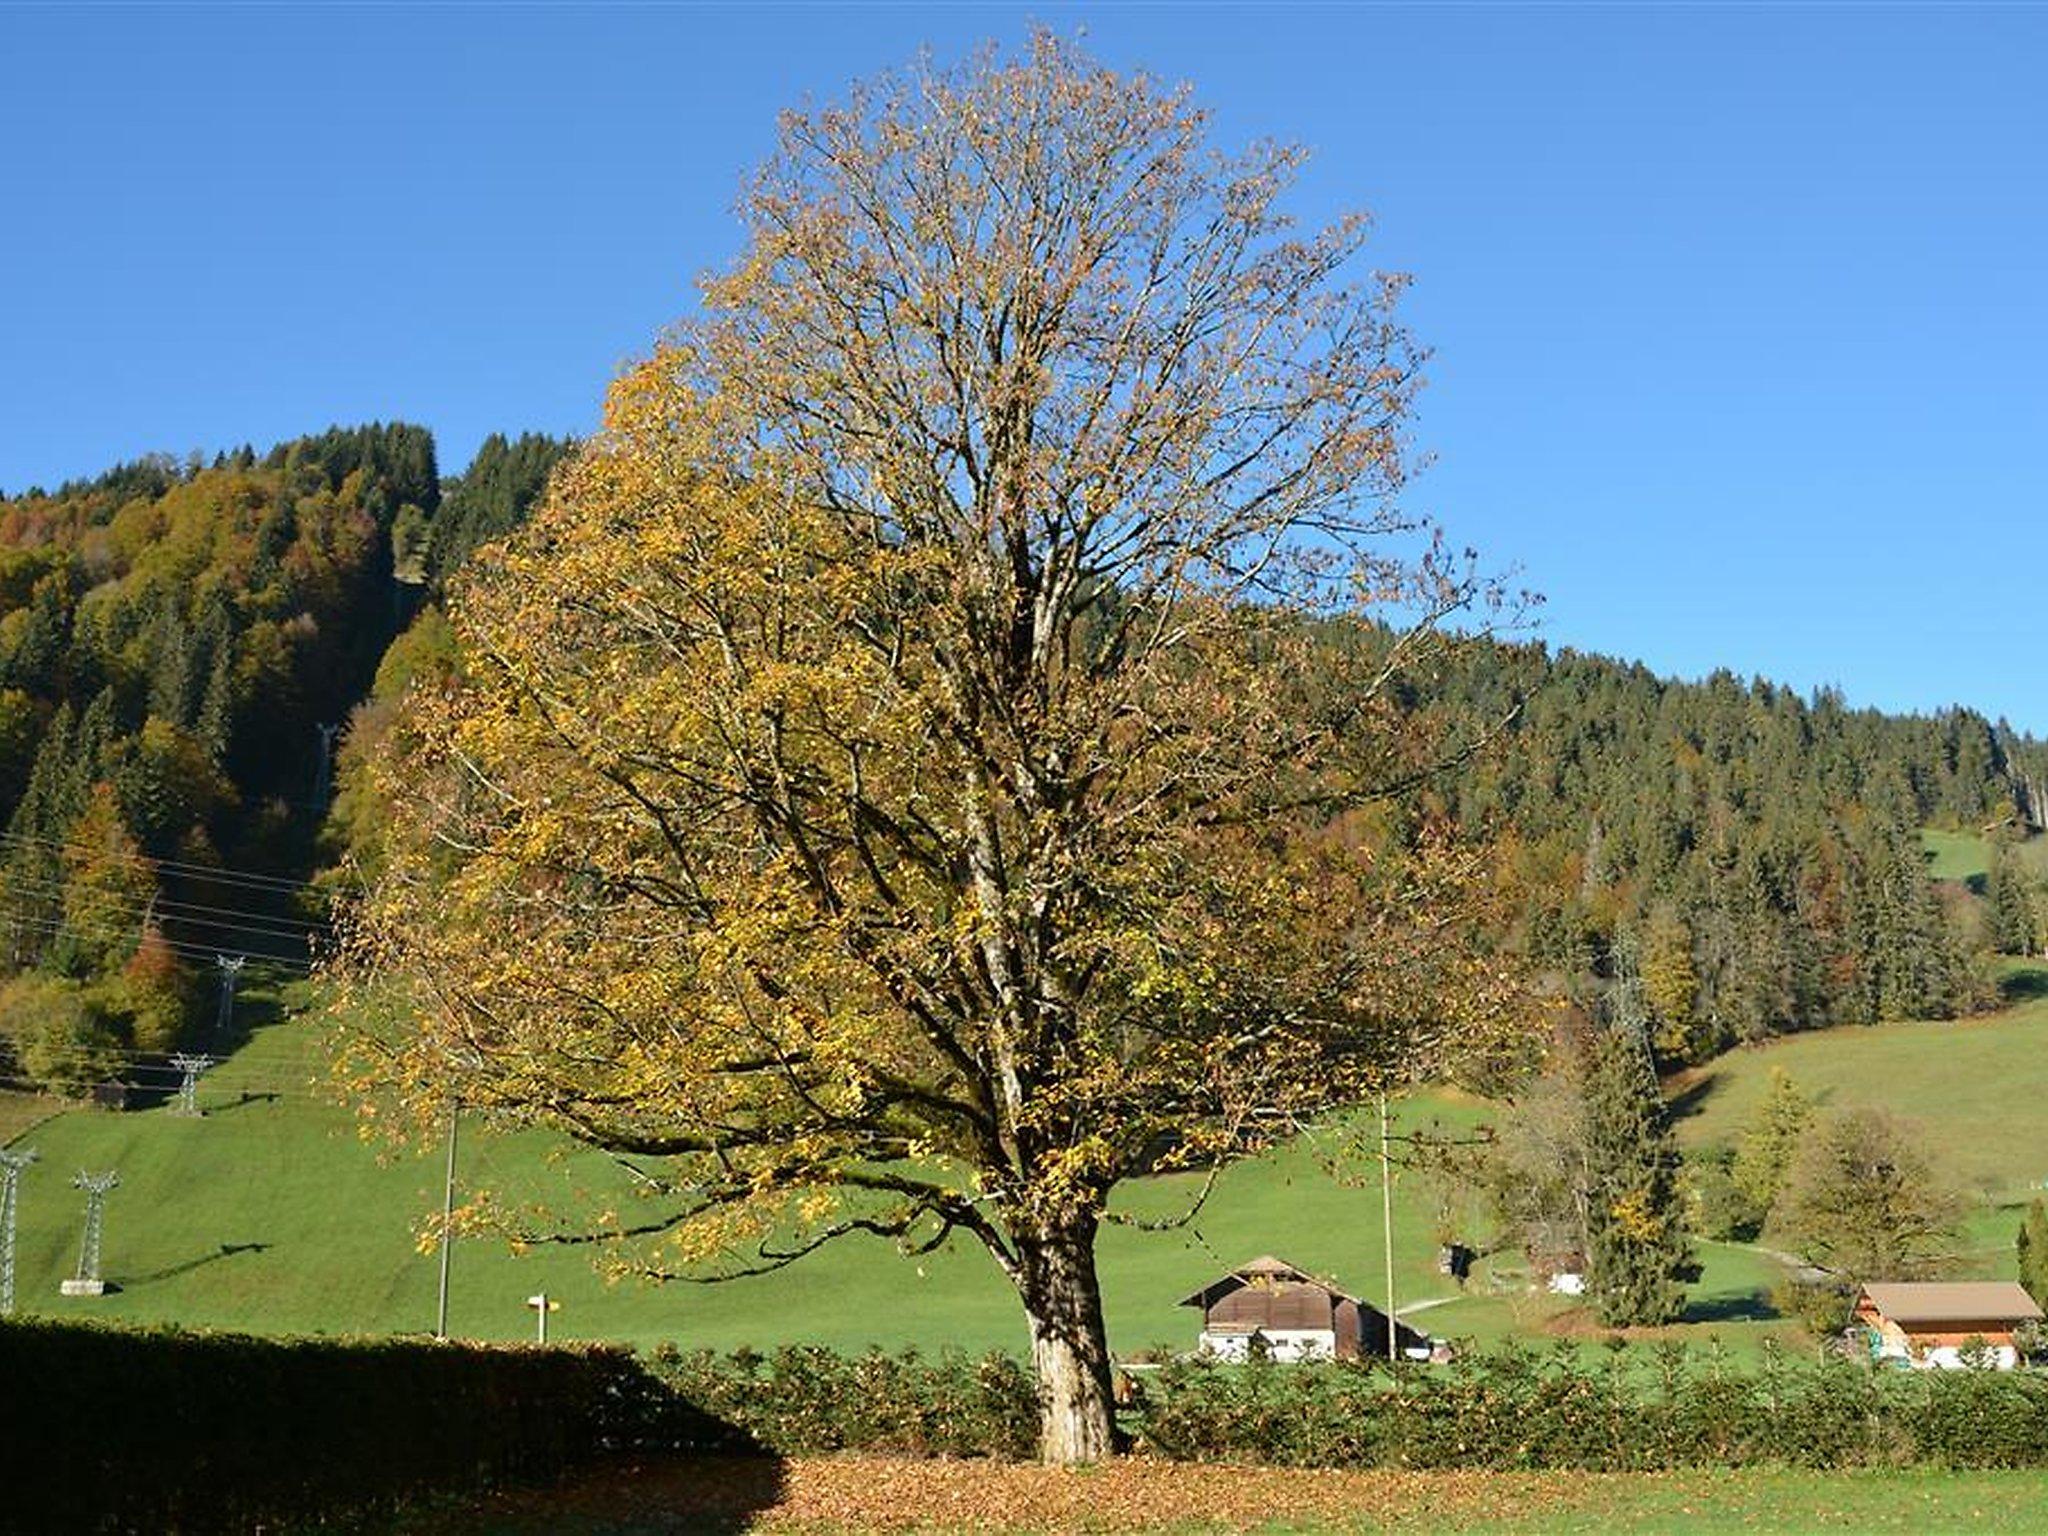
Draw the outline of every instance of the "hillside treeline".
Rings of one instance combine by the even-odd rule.
[[[475,549],[523,522],[569,444],[537,435],[487,438],[462,476],[441,480],[429,432],[396,423],[341,430],[202,462],[150,458],[87,481],[0,499],[0,968],[0,1032],[14,1043],[0,1074],[76,1086],[106,1074],[131,1053],[201,1043],[211,1016],[205,974],[216,951],[303,959],[320,926],[298,885],[341,854],[373,862],[381,817],[364,764],[415,674],[453,667],[452,637],[436,601]],[[1995,1000],[1989,953],[2037,951],[2048,906],[2003,852],[1983,894],[1928,881],[1920,828],[1937,825],[2018,841],[2039,817],[2048,748],[1968,709],[1899,717],[1724,674],[1684,683],[1606,659],[1531,645],[1471,643],[1412,682],[1406,703],[1492,741],[1418,791],[1417,804],[1490,841],[1511,919],[1500,940],[1589,1005],[1624,965],[1638,972],[1662,1057],[1696,1061],[1744,1040],[1837,1023],[1960,1013]]]
[[[258,453],[246,447],[208,462],[147,459],[89,480],[0,500],[0,975],[0,1031],[10,1044],[0,1075],[74,1087],[105,1077],[134,1055],[201,1043],[213,1019],[209,972],[216,952],[304,963],[321,925],[297,894],[312,871],[335,737],[368,687],[386,650],[448,568],[523,516],[563,445],[545,439],[489,440],[469,474],[443,483],[427,430],[395,423],[329,431]]]
[[[2034,903],[2015,864],[2002,852],[1995,867],[1997,910],[1966,888],[1929,881],[1920,829],[1931,826],[1985,833],[2002,851],[2027,835],[2045,756],[2042,745],[1965,708],[1909,717],[1851,708],[1832,690],[1805,699],[1786,688],[1720,673],[1697,683],[1658,678],[1644,668],[1541,646],[1467,649],[1430,686],[1434,705],[1473,720],[1503,722],[1493,747],[1463,764],[1430,792],[1462,827],[1490,829],[1516,924],[1507,941],[1582,997],[1628,966],[1639,970],[1661,1055],[1687,1061],[1775,1033],[1842,1023],[1958,1014],[1996,999],[1987,951],[2037,949]]]
[[[1695,682],[1659,678],[1644,667],[1537,645],[1474,640],[1428,651],[1400,689],[1401,708],[1437,719],[1428,739],[1484,744],[1451,760],[1410,795],[1413,826],[1446,818],[1490,846],[1509,921],[1496,940],[1594,1015],[1623,971],[1633,973],[1662,1064],[1697,1062],[1735,1044],[1835,1024],[1963,1014],[1998,1002],[1996,953],[2039,953],[2048,905],[2012,851],[2037,829],[2048,747],[1968,708],[1915,717],[1851,708],[1831,689],[1809,696],[1723,672]],[[368,765],[413,678],[455,670],[455,637],[434,608],[392,647],[344,752],[333,845],[373,872],[384,816]],[[1930,880],[1921,830],[1930,826],[1986,835],[1995,852],[1986,889]],[[1385,632],[1329,640],[1384,648]]]

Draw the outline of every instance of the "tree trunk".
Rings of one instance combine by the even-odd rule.
[[[1096,1220],[1088,1217],[1018,1236],[1019,1286],[1030,1323],[1040,1406],[1040,1456],[1048,1464],[1082,1464],[1103,1460],[1115,1451],[1111,1370],[1094,1251]]]

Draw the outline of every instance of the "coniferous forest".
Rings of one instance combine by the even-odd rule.
[[[300,893],[318,858],[317,831],[328,808],[332,752],[389,647],[468,550],[522,517],[565,445],[534,437],[488,441],[469,473],[443,483],[426,429],[394,424],[334,430],[258,452],[245,447],[206,462],[148,458],[88,480],[0,499],[0,955],[9,975],[0,999],[12,1075],[75,1090],[106,1076],[133,1054],[202,1045],[211,1022],[213,956],[227,952],[303,963],[322,933],[321,912]]]
[[[340,430],[203,461],[152,458],[55,489],[0,498],[0,1018],[10,1077],[80,1092],[130,1058],[207,1044],[216,953],[306,959],[325,917],[311,879],[335,861],[373,856],[379,811],[361,759],[413,677],[455,664],[440,603],[472,551],[522,523],[570,444],[538,435],[488,437],[463,474],[443,480],[427,430],[394,423]],[[1660,1063],[1673,1066],[1786,1031],[1892,1018],[1955,1016],[1997,1001],[1995,954],[2038,952],[2048,908],[2014,849],[2040,825],[2048,747],[1968,708],[1899,717],[1722,673],[1694,683],[1659,678],[1643,667],[1524,642],[1464,646],[1407,692],[1406,707],[1490,726],[1488,747],[1427,783],[1414,803],[1486,843],[1508,919],[1498,940],[1587,1007],[1613,984],[1616,954],[1631,954]],[[1929,880],[1922,828],[1980,832],[1994,845],[1991,874],[1976,887]]]
[[[2012,849],[2040,825],[2043,745],[1964,707],[1920,717],[1853,709],[1834,691],[1803,698],[1786,688],[1718,673],[1700,682],[1674,682],[1614,660],[1531,647],[1470,650],[1442,685],[1459,706],[1485,719],[1513,714],[1499,744],[1440,785],[1444,807],[1462,827],[1488,829],[1518,924],[1510,944],[1575,987],[1609,975],[1617,942],[1635,949],[1660,1056],[1687,1062],[1778,1033],[1836,1024],[1960,1014],[1997,1000],[1989,953],[2038,953],[2037,902]],[[1982,832],[1995,847],[1989,891],[1929,881],[1922,827]]]

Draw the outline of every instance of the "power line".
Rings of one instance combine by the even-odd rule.
[[[92,899],[97,903],[140,915],[161,914],[192,925],[246,928],[275,928],[279,937],[304,938],[315,930],[329,930],[334,926],[331,918],[295,918],[286,914],[189,902],[155,893],[142,900],[113,893],[94,893]],[[70,882],[46,880],[16,875],[3,879],[8,888],[60,897],[79,888]],[[187,917],[185,913],[212,913],[240,920],[232,925],[201,917]]]
[[[0,907],[0,917],[11,916],[27,921],[100,930],[102,936],[126,934],[131,931],[128,923],[123,922],[111,929],[106,922],[93,922],[94,914],[81,918],[69,916],[57,910],[33,910],[16,907]],[[126,914],[133,918],[133,931],[139,936],[144,930],[147,913]],[[172,939],[165,934],[165,941],[191,948],[218,950],[218,945],[210,946]],[[110,911],[107,915],[110,919],[118,919],[125,914]],[[278,956],[274,958],[290,960],[291,956]]]
[[[65,1043],[51,1046],[42,1054],[55,1058],[87,1060],[114,1060],[130,1070],[160,1072],[175,1071],[169,1064],[174,1052],[146,1050],[112,1044],[104,1048],[82,1043]],[[231,1056],[215,1056],[216,1065],[268,1071],[290,1070],[302,1065],[312,1071],[318,1063],[273,1052],[257,1055],[239,1053]]]
[[[303,1100],[310,1103],[330,1104],[335,1102],[332,1096],[312,1086],[311,1076],[295,1080],[237,1080],[232,1086],[233,1092]],[[11,1092],[33,1097],[65,1098],[63,1094],[53,1093],[48,1083],[25,1077],[0,1074],[0,1092]],[[173,1092],[172,1085],[165,1083],[144,1084],[130,1082],[125,1085],[147,1092]],[[225,1083],[219,1091],[224,1094],[231,1090]]]
[[[0,832],[0,841],[56,852],[74,852],[152,868],[184,872],[194,879],[223,884],[273,888],[282,891],[294,891],[314,888],[316,882],[224,865],[211,865],[139,853],[125,853],[108,849],[105,845],[7,830]]]
[[[26,920],[63,925],[87,925],[140,937],[153,929],[164,942],[196,949],[240,949],[245,946],[233,942],[237,937],[301,947],[309,954],[324,943],[325,935],[260,929],[217,920],[189,920],[173,916],[167,928],[158,912],[108,901],[75,904],[84,910],[67,911],[54,903],[42,907],[32,894],[24,899],[31,904],[0,908],[0,916],[12,913]],[[194,928],[218,929],[218,939],[190,931]],[[276,957],[295,960],[299,956],[286,953]]]
[[[163,1066],[141,1066],[116,1062],[102,1063],[88,1055],[49,1061],[52,1068],[104,1067],[135,1087],[150,1091],[174,1092],[182,1083],[182,1070]],[[302,1074],[254,1075],[244,1072],[232,1074],[222,1087],[267,1089],[323,1097],[315,1085],[322,1080],[318,1072],[309,1070]],[[27,1085],[19,1091],[29,1091],[39,1082],[24,1071],[0,1074],[0,1085]]]
[[[160,1065],[168,1060],[170,1052],[125,1045],[111,1044],[103,1048],[74,1042],[53,1045],[49,1049],[51,1054],[78,1054],[96,1057],[116,1057],[131,1062]],[[265,1066],[284,1064],[299,1059],[279,1052],[257,1052],[253,1044],[234,1055],[221,1060]]]
[[[0,917],[11,915],[23,921],[83,928],[97,917],[122,924],[114,933],[125,933],[130,922],[138,935],[157,918],[159,904],[139,904],[107,897],[95,898],[94,909],[83,917],[68,916],[54,899],[48,908],[0,907]],[[217,920],[189,919],[173,915],[172,920],[180,926],[216,928],[226,935],[247,935],[305,947],[309,952],[330,935],[309,930],[299,931],[253,923],[228,923]],[[193,949],[209,949],[208,943],[201,939],[174,939],[159,926],[159,933],[167,943]],[[292,963],[298,957],[254,950],[255,956]],[[59,894],[70,888],[41,886],[40,891]],[[32,889],[22,899],[36,902],[38,889]],[[209,947],[216,951],[225,945],[217,940]],[[0,894],[5,892],[5,881],[0,879]],[[101,923],[102,936],[112,936]]]
[[[145,1076],[167,1084],[181,1076],[182,1069],[164,1062],[125,1061],[112,1053],[100,1054],[82,1046],[49,1052],[43,1057],[53,1065],[105,1065],[133,1078]],[[265,1075],[251,1076],[248,1068],[237,1074],[237,1081],[281,1082],[289,1079],[292,1069],[272,1066]],[[299,1083],[309,1083],[319,1074],[309,1065]],[[27,1072],[0,1075],[27,1079]],[[216,1059],[215,1066],[226,1064]]]
[[[183,872],[195,881],[273,889],[280,892],[320,890],[316,882],[223,866],[208,865],[148,855],[110,852],[107,848],[77,841],[11,831],[0,831],[0,842],[60,852],[71,851],[154,869],[165,869]]]
[[[240,1075],[219,1083],[217,1092],[244,1091],[263,1091],[317,1099],[327,1098],[329,1094],[317,1086],[320,1080],[315,1073],[299,1077],[259,1078]],[[155,1071],[148,1074],[149,1081],[139,1081],[135,1072],[117,1072],[117,1079],[130,1087],[146,1092],[175,1096],[182,1085],[182,1078]],[[0,1076],[0,1083],[22,1093],[35,1092],[35,1079],[10,1074]],[[62,1064],[73,1067],[90,1067],[90,1061]]]
[[[127,1072],[172,1078],[180,1070],[170,1065],[171,1053],[128,1053],[119,1048],[98,1049],[89,1045],[65,1044],[38,1054],[54,1062],[80,1063],[109,1063]],[[279,1057],[243,1063],[238,1057],[216,1057],[215,1067],[233,1066],[243,1073],[253,1072],[270,1077],[289,1074],[303,1067],[309,1077],[319,1070],[317,1063],[302,1063]]]
[[[142,929],[115,928],[24,911],[17,908],[0,907],[0,920],[10,920],[24,927],[55,937],[94,938],[141,942]],[[181,958],[199,961],[210,961],[218,952],[217,948],[159,934],[160,941]],[[313,962],[299,957],[260,950],[249,950],[248,957],[309,974],[316,968]]]

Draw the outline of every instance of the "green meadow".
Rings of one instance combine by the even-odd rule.
[[[1929,828],[1922,831],[1921,836],[1931,878],[1956,882],[1977,888],[1988,874],[1991,860],[1991,844],[1982,833],[1945,830]],[[2016,851],[2020,864],[2036,875],[2048,875],[2048,838],[2036,835],[2017,845]]]
[[[285,1016],[276,992],[250,988],[251,1038],[201,1081],[202,1118],[180,1118],[166,1104],[122,1113],[0,1097],[0,1135],[41,1154],[22,1182],[17,1304],[27,1312],[284,1333],[427,1333],[435,1322],[438,1257],[419,1241],[441,1205],[445,1144],[397,1150],[367,1141],[324,1084],[316,1021]],[[984,1254],[968,1243],[912,1260],[881,1240],[852,1237],[774,1273],[716,1285],[606,1274],[591,1246],[536,1245],[515,1253],[501,1236],[458,1240],[450,1264],[450,1331],[481,1340],[531,1336],[530,1295],[553,1297],[552,1338],[725,1348],[808,1341],[840,1348],[1021,1348],[1025,1341],[1016,1302]],[[2048,998],[2035,998],[1994,1016],[1957,1023],[1906,1023],[1819,1032],[1733,1053],[1674,1085],[1687,1146],[1730,1140],[1781,1067],[1828,1108],[1880,1103],[1913,1120],[1982,1201],[1968,1232],[1978,1273],[2009,1274],[2011,1235],[2031,1187],[2048,1176],[2048,1119],[2039,1110],[2048,1064]],[[1370,1123],[1341,1123],[1224,1172],[1194,1218],[1170,1232],[1109,1225],[1100,1250],[1112,1343],[1121,1354],[1191,1343],[1195,1316],[1175,1304],[1225,1268],[1271,1251],[1380,1303],[1385,1293],[1385,1249]],[[1394,1289],[1399,1308],[1431,1333],[1468,1340],[1599,1336],[1571,1301],[1534,1292],[1515,1255],[1482,1260],[1464,1290],[1438,1273],[1436,1198],[1424,1177],[1397,1173],[1394,1200]],[[657,1214],[627,1173],[605,1158],[534,1133],[503,1134],[472,1122],[459,1138],[458,1195],[485,1188],[509,1210],[617,1210],[630,1222]],[[1657,1333],[1752,1352],[1767,1338],[1797,1339],[1768,1303],[1782,1268],[1766,1249],[1706,1242],[1687,1321]],[[108,1202],[103,1274],[120,1289],[101,1300],[61,1299],[57,1288],[76,1263],[83,1205],[72,1174],[114,1168],[122,1178]],[[1479,1101],[1433,1093],[1399,1105],[1401,1126],[1459,1132],[1484,1118]],[[1202,1182],[1189,1173],[1133,1185],[1119,1210],[1153,1219],[1187,1210]]]
[[[43,1122],[23,1141],[41,1154],[22,1186],[19,1301],[25,1311],[292,1333],[420,1333],[434,1326],[438,1261],[418,1240],[442,1201],[444,1144],[397,1152],[363,1141],[351,1114],[320,1087],[312,1023],[273,1024],[201,1081],[202,1119],[180,1118],[167,1105],[123,1113],[78,1108]],[[526,1337],[534,1324],[524,1298],[543,1291],[559,1301],[552,1337],[728,1347],[806,1340],[841,1347],[1021,1347],[1025,1341],[1015,1300],[982,1251],[965,1243],[913,1261],[878,1239],[850,1238],[775,1273],[717,1285],[607,1277],[589,1247],[532,1246],[517,1254],[498,1236],[459,1240],[450,1256],[450,1331],[475,1339]],[[1111,1225],[1101,1242],[1112,1334],[1121,1350],[1189,1343],[1193,1316],[1174,1304],[1223,1269],[1268,1250],[1376,1296],[1385,1288],[1376,1164],[1332,1176],[1348,1137],[1335,1130],[1226,1172],[1194,1219],[1171,1233]],[[619,1209],[632,1221],[656,1211],[610,1161],[532,1133],[501,1135],[469,1124],[458,1141],[458,1192],[484,1187],[509,1208]],[[76,1261],[84,1197],[68,1183],[75,1170],[118,1168],[122,1182],[109,1198],[103,1272],[120,1290],[100,1300],[63,1300],[56,1291]],[[1427,1205],[1403,1178],[1395,1208],[1396,1281],[1402,1305],[1457,1294],[1437,1273]],[[1151,1219],[1183,1211],[1200,1191],[1199,1175],[1178,1175],[1135,1190],[1128,1211]],[[1514,1326],[1508,1307],[1461,1301],[1474,1324],[1498,1332]],[[1472,1106],[1426,1100],[1403,1110],[1471,1123]]]
[[[1881,1106],[1922,1128],[1939,1161],[1979,1194],[2000,1201],[2019,1199],[2048,1178],[2048,1115],[2043,1112],[2043,1091],[2048,1088],[2048,997],[2035,995],[2001,1012],[1952,1022],[1908,1022],[1833,1029],[1780,1038],[1723,1056],[1678,1084],[1679,1136],[1686,1146],[1731,1141],[1761,1099],[1773,1070],[1783,1070],[1825,1109]],[[2008,984],[2019,994],[2040,993],[2048,975],[2037,968],[2015,968]]]

